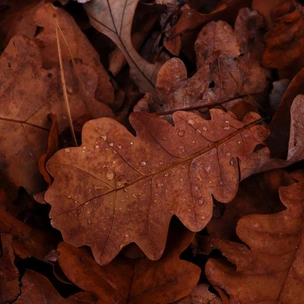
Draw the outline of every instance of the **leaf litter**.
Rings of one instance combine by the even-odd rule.
[[[33,303],[230,303],[301,303],[303,297],[301,279],[303,268],[301,257],[303,158],[303,104],[301,48],[302,6],[294,1],[276,2],[268,5],[261,1],[214,1],[208,5],[194,1],[187,3],[167,2],[139,5],[137,1],[116,1],[90,0],[82,5],[72,1],[55,1],[51,4],[33,0],[29,5],[19,6],[6,2],[0,5],[0,12],[3,16],[1,64],[3,73],[1,77],[1,161],[0,165],[1,303],[23,303],[29,300]],[[276,96],[275,107],[272,99],[272,85],[287,83]],[[69,130],[75,130],[74,144]],[[129,66],[124,66],[123,54]]]

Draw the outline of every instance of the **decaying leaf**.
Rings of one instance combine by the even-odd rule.
[[[264,49],[262,36],[260,30],[263,26],[263,17],[256,11],[252,11],[247,8],[240,10],[233,29],[229,24],[223,21],[211,22],[204,26],[200,32],[195,43],[196,58],[197,64],[197,72],[190,78],[187,77],[186,65],[178,58],[174,58],[166,62],[159,71],[156,84],[156,92],[160,102],[153,101],[150,107],[156,111],[169,111],[195,108],[220,104],[226,101],[237,98],[262,92],[267,85],[268,81],[269,71],[260,66],[260,59]]]
[[[132,22],[137,4],[139,0],[128,0],[118,1],[112,0],[105,2],[101,0],[92,0],[84,5],[84,6],[92,24],[97,30],[106,35],[114,42],[124,55],[130,67],[130,74],[132,78],[142,92],[151,91],[149,92],[154,92],[154,86],[157,74],[160,67],[161,63],[152,64],[143,59],[138,53],[132,44],[131,35]]]
[[[251,215],[244,217],[238,222],[237,233],[240,238],[249,248],[245,245],[219,240],[210,241],[211,247],[220,249],[230,262],[236,265],[236,269],[212,258],[207,262],[206,269],[207,276],[211,283],[224,289],[230,295],[230,303],[288,303],[299,304],[303,302],[304,293],[303,286],[304,275],[303,272],[303,219],[304,215],[303,200],[304,178],[303,171],[295,174],[294,176],[300,182],[286,187],[281,187],[279,190],[280,197],[287,209],[277,214],[265,215]]]
[[[14,258],[15,258],[12,247],[12,239],[11,235],[7,234],[2,234],[1,232],[0,237],[0,244],[1,248],[0,253],[0,303],[6,303],[13,302],[18,296],[20,292],[19,285],[19,273],[14,263]]]
[[[152,304],[159,304],[170,303],[183,297],[190,293],[199,280],[200,268],[189,262],[180,260],[179,255],[189,244],[195,235],[188,230],[175,220],[174,230],[173,228],[169,234],[167,246],[163,256],[159,261],[151,261],[146,258],[133,260],[121,257],[117,257],[109,264],[102,267],[94,261],[87,251],[73,247],[67,243],[60,243],[58,249],[60,253],[59,259],[59,264],[65,274],[74,284],[98,297],[98,303],[137,304],[147,303]]]
[[[259,116],[254,113],[248,113],[242,122],[235,119],[234,114],[213,108],[210,112],[211,120],[205,120],[196,114],[185,112],[177,112],[173,114],[174,127],[162,118],[140,112],[131,114],[130,121],[138,136],[133,136],[122,125],[111,119],[92,120],[85,124],[83,131],[82,147],[76,148],[68,148],[57,152],[47,164],[47,168],[55,180],[45,195],[45,199],[52,207],[50,214],[53,226],[60,230],[65,240],[74,246],[89,245],[92,249],[95,258],[98,263],[105,264],[114,258],[121,248],[134,241],[150,259],[158,259],[163,254],[169,222],[174,213],[191,231],[198,231],[205,227],[212,215],[212,196],[222,202],[229,202],[236,194],[239,181],[239,163],[250,157],[256,145],[262,143],[268,134],[265,126],[259,124]]]

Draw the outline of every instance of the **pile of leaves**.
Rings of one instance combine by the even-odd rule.
[[[0,1],[0,24],[1,66],[0,85],[0,139],[0,303],[94,303],[165,304],[272,303],[301,304],[304,298],[304,262],[303,257],[304,199],[304,85],[304,8],[295,0],[257,1],[232,0],[208,1],[157,0],[153,2],[132,0],[48,1],[39,0],[23,1]]]

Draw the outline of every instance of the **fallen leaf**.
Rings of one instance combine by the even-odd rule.
[[[58,249],[60,253],[59,259],[59,264],[66,276],[76,285],[84,290],[94,294],[98,297],[98,303],[140,304],[142,303],[157,304],[170,303],[183,297],[191,291],[197,283],[200,273],[200,268],[187,261],[180,260],[179,256],[186,248],[192,240],[195,235],[186,229],[176,220],[174,227],[169,234],[167,246],[163,256],[159,261],[151,261],[146,258],[133,260],[121,257],[118,257],[109,264],[102,267],[94,261],[88,252],[74,247],[64,242],[59,244]]]
[[[290,303],[299,304],[303,302],[304,293],[303,288],[303,219],[304,214],[303,203],[303,189],[304,177],[303,171],[295,176],[300,182],[286,187],[281,187],[279,190],[280,197],[287,209],[277,214],[265,215],[251,215],[243,217],[238,223],[237,229],[237,233],[242,241],[249,246],[231,242],[227,242],[219,240],[210,241],[210,245],[214,248],[220,249],[230,262],[236,265],[236,268],[228,267],[226,264],[215,259],[209,259],[206,266],[206,274],[211,283],[224,289],[230,295],[230,303]]]
[[[20,304],[36,303],[43,304],[83,304],[96,303],[88,293],[79,293],[74,295],[67,299],[60,296],[54,287],[48,279],[42,275],[31,270],[27,270],[22,278],[22,284],[20,297],[13,303]]]
[[[210,110],[211,120],[205,120],[196,114],[185,112],[177,112],[173,114],[174,127],[162,118],[140,112],[131,114],[130,121],[137,134],[136,138],[116,121],[107,118],[90,121],[84,125],[82,146],[77,148],[68,148],[59,151],[47,162],[47,169],[54,178],[54,182],[46,193],[45,199],[52,207],[50,214],[53,226],[60,230],[65,241],[75,246],[89,245],[92,249],[96,261],[101,264],[107,263],[115,257],[122,247],[132,242],[136,243],[150,259],[158,259],[163,254],[169,222],[174,213],[191,231],[198,231],[205,227],[212,215],[212,196],[222,202],[229,202],[236,194],[239,181],[239,169],[238,163],[250,157],[256,145],[263,142],[268,133],[265,126],[259,124],[259,116],[254,113],[248,113],[243,122],[236,120],[233,114],[217,109]]]
[[[304,40],[303,36],[304,32],[304,19],[302,14],[298,7],[295,7],[292,1],[284,1],[281,6],[277,9],[279,13],[276,17],[274,28],[269,31],[264,35],[264,39],[266,46],[266,48],[262,58],[262,63],[265,67],[277,69],[279,74],[280,78],[293,78],[304,66],[304,62],[302,54],[302,50],[304,47]]]
[[[238,241],[238,239],[235,233],[235,229],[240,218],[246,215],[253,214],[265,214],[276,213],[285,208],[281,203],[277,194],[278,188],[283,185],[288,185],[295,182],[288,173],[280,169],[274,169],[276,170],[267,171],[260,174],[251,176],[240,183],[238,192],[235,198],[230,203],[225,205],[225,211],[222,217],[218,219],[213,217],[206,227],[209,235],[216,238],[229,239],[229,240]]]
[[[197,72],[190,78],[187,77],[186,65],[178,58],[174,58],[166,62],[159,71],[156,84],[156,90],[157,96],[160,100],[158,103],[154,102],[153,107],[154,111],[170,111],[186,109],[192,109],[219,104],[234,99],[263,92],[268,84],[269,71],[260,66],[260,60],[264,48],[262,40],[263,38],[259,32],[263,25],[263,21],[262,16],[255,11],[246,8],[240,10],[235,23],[234,32],[230,25],[222,21],[208,23],[200,32],[195,43],[196,58],[197,64]]]
[[[10,303],[17,299],[20,292],[19,285],[19,272],[14,263],[15,258],[12,247],[12,239],[11,235],[0,233],[0,244],[1,248],[0,255],[0,303]]]
[[[303,82],[304,74],[304,69],[302,69],[292,80],[288,86],[281,100],[280,99],[280,104],[271,121],[269,124],[269,126],[271,133],[269,137],[266,142],[268,146],[271,150],[273,157],[279,157],[281,158],[285,156],[287,152],[287,146],[289,138],[290,129],[291,123],[291,110],[292,104],[297,95],[304,94]]]
[[[149,91],[154,92],[154,85],[158,71],[162,63],[158,62],[154,64],[149,63],[140,56],[132,44],[131,35],[132,22],[137,4],[139,0],[124,0],[118,1],[112,0],[105,2],[102,0],[93,0],[83,5],[90,19],[91,24],[99,31],[110,38],[114,42],[124,55],[130,67],[130,76],[139,87],[140,91],[144,92]]]

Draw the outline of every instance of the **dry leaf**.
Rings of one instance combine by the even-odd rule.
[[[195,43],[195,47],[198,71],[191,78],[187,78],[187,72],[186,67],[182,61],[178,58],[171,59],[164,64],[160,70],[157,78],[156,87],[157,96],[161,100],[158,104],[154,102],[153,107],[156,111],[166,111],[179,110],[187,108],[195,108],[220,104],[231,99],[262,92],[265,88],[268,82],[269,71],[260,66],[260,59],[264,49],[262,41],[263,37],[259,32],[263,25],[263,21],[262,16],[255,11],[247,9],[241,9],[235,23],[234,32],[230,25],[222,21],[208,23],[200,32]]]
[[[137,134],[136,138],[121,125],[112,119],[92,120],[85,124],[83,131],[82,147],[76,148],[67,148],[56,153],[47,164],[47,168],[54,178],[54,182],[46,193],[45,199],[52,207],[50,214],[52,225],[61,231],[64,240],[75,246],[89,245],[92,249],[96,261],[101,264],[107,263],[115,257],[122,247],[132,242],[136,243],[150,259],[158,259],[163,254],[169,222],[174,213],[191,231],[198,231],[205,227],[212,215],[212,196],[223,202],[229,202],[236,194],[239,181],[239,172],[238,163],[250,157],[256,145],[263,142],[268,133],[265,126],[259,124],[259,116],[254,113],[248,113],[243,122],[236,120],[233,114],[217,109],[212,109],[210,122],[193,113],[177,112],[173,114],[174,127],[162,118],[142,113],[132,113],[130,121]]]
[[[19,273],[14,263],[15,258],[12,247],[12,237],[8,234],[4,234],[0,233],[0,244],[1,248],[0,255],[0,303],[10,303],[14,301],[18,296],[20,292],[19,285]]]
[[[132,22],[137,4],[139,0],[112,0],[105,2],[102,0],[92,0],[84,5],[86,11],[90,19],[91,24],[99,31],[110,38],[114,42],[124,55],[130,67],[130,75],[141,91],[144,92],[149,91],[154,93],[154,86],[157,74],[160,67],[161,63],[152,64],[143,59],[137,52],[132,43],[131,38],[131,32]]]
[[[279,74],[280,78],[291,78],[297,74],[304,66],[304,62],[302,54],[302,51],[304,47],[304,18],[301,11],[296,7],[294,5],[292,1],[284,1],[281,6],[277,9],[278,13],[276,16],[275,24],[274,28],[267,32],[264,37],[264,40],[266,44],[266,48],[262,58],[262,62],[265,67],[277,69]]]
[[[169,234],[167,246],[163,256],[159,261],[151,261],[146,258],[133,260],[125,258],[118,257],[109,264],[102,267],[96,263],[92,257],[85,251],[74,247],[66,243],[60,243],[58,249],[60,253],[59,259],[59,264],[65,274],[71,281],[82,289],[90,292],[94,294],[98,297],[98,303],[140,304],[144,303],[157,304],[170,303],[179,299],[190,293],[197,283],[200,273],[200,268],[186,261],[179,260],[179,256],[183,250],[187,247],[193,238],[195,234],[190,232],[179,223],[175,221]]]
[[[304,177],[303,172],[297,173],[296,178],[299,179],[299,183],[279,188],[279,194],[281,199],[287,209],[277,214],[265,215],[251,215],[244,217],[238,222],[237,233],[240,238],[248,247],[244,245],[218,240],[210,241],[210,246],[220,249],[227,259],[237,266],[235,270],[224,263],[211,258],[207,263],[206,268],[206,274],[211,283],[224,289],[229,295],[231,304],[238,303],[285,303],[302,304],[304,295],[303,284],[304,277],[303,272],[303,218],[304,214],[303,203],[303,189]]]

